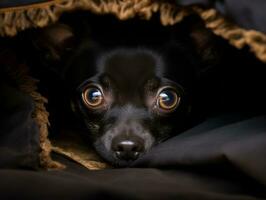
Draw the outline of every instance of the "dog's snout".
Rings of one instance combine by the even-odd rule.
[[[116,138],[112,143],[112,150],[118,159],[128,161],[137,159],[144,149],[144,143],[142,140],[138,139],[134,139],[128,140]]]

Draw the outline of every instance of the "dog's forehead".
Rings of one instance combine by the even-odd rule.
[[[99,72],[106,74],[117,84],[122,86],[129,85],[133,85],[138,86],[147,80],[153,77],[157,76],[161,76],[164,67],[161,60],[162,59],[159,55],[154,52],[148,50],[142,49],[120,49],[113,51],[102,56],[98,65]]]

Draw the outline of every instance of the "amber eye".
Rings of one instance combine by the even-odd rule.
[[[102,105],[104,101],[104,98],[102,93],[100,89],[95,86],[90,86],[92,87],[88,87],[82,94],[82,97],[84,102],[87,106],[92,108],[96,108]]]
[[[169,88],[167,89],[163,89],[159,94],[157,98],[157,104],[159,107],[160,108],[165,110],[170,111],[174,109],[179,105],[180,101],[180,97],[173,89]]]

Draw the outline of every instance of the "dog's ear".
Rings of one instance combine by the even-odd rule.
[[[75,44],[75,39],[74,34],[71,28],[68,26],[64,24],[55,24],[50,26],[39,31],[36,35],[37,35],[33,40],[34,47],[40,52],[43,61],[48,63],[60,61],[67,53],[71,52],[71,51]]]
[[[189,33],[191,40],[192,38],[192,44],[194,47],[198,56],[199,56],[202,63],[201,70],[202,71],[207,71],[212,68],[216,66],[220,63],[223,56],[226,43],[223,39],[217,36],[210,30],[206,28],[204,23],[201,21],[199,21],[191,26],[190,27]]]
[[[198,63],[196,64],[194,73],[195,77],[200,83],[205,84],[209,87],[210,82],[218,81],[218,77],[220,77],[226,63],[226,58],[230,49],[230,46],[227,41],[220,37],[214,34],[211,30],[207,28],[202,20],[198,20],[189,27],[189,33],[188,35],[192,44],[192,48],[198,58]]]

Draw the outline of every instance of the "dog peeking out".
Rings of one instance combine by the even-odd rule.
[[[132,162],[147,152],[154,146],[196,124],[208,110],[219,107],[219,102],[223,102],[223,98],[218,98],[220,83],[214,74],[220,73],[221,58],[225,48],[219,48],[219,44],[225,42],[218,39],[199,22],[191,26],[191,21],[200,21],[194,17],[189,18],[178,26],[168,27],[160,26],[154,22],[147,22],[135,19],[123,22],[119,22],[112,18],[99,17],[95,20],[87,20],[83,17],[78,20],[66,23],[64,19],[60,22],[44,29],[33,33],[31,37],[34,49],[32,53],[36,58],[30,62],[41,66],[37,69],[33,69],[41,78],[48,89],[48,95],[55,96],[54,101],[56,111],[64,113],[59,118],[74,114],[76,121],[71,118],[63,123],[77,123],[82,130],[84,139],[88,141],[88,145],[92,145],[101,157],[115,166],[120,167],[130,166]],[[52,106],[53,101],[49,96]]]
[[[76,112],[81,113],[83,119],[94,141],[94,145],[97,151],[107,160],[120,166],[125,166],[136,159],[153,146],[169,137],[174,127],[170,124],[174,123],[173,119],[177,120],[182,124],[186,114],[186,106],[184,100],[184,90],[179,84],[163,76],[163,72],[165,69],[164,63],[159,54],[148,49],[140,48],[115,49],[103,54],[96,63],[96,67],[97,73],[87,79],[78,87],[76,98],[73,102]]]

